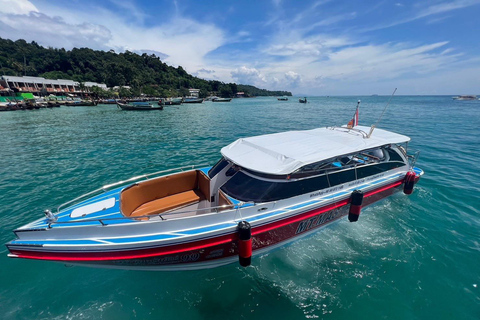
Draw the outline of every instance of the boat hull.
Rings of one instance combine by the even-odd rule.
[[[145,270],[190,270],[216,267],[238,261],[238,237],[234,228],[228,232],[172,245],[132,247],[107,251],[97,250],[77,250],[73,251],[68,248],[51,250],[46,246],[26,246],[8,245],[12,257],[57,261],[63,263],[95,267]],[[347,215],[349,210],[350,199],[349,194],[331,203],[313,208],[296,210],[293,214],[259,224],[252,224],[252,243],[253,255],[260,255],[268,251],[284,245],[299,238],[309,235]],[[404,183],[403,178],[366,192],[364,196],[363,208],[392,195],[402,190]]]
[[[203,103],[204,99],[200,98],[185,98],[183,101],[184,105],[186,103]]]
[[[147,106],[139,105],[138,106],[120,103],[117,103],[118,108],[122,109],[120,110],[133,111],[144,111],[159,110],[163,110],[163,106],[154,107],[150,105],[151,106]]]

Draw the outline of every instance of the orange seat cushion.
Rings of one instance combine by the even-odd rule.
[[[205,199],[203,194],[197,190],[190,190],[165,197],[148,202],[143,204],[133,211],[130,216],[133,217],[139,216],[159,214],[176,208],[181,207],[198,202]]]

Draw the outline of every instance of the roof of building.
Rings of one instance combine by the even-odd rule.
[[[365,138],[371,127],[357,126],[353,130],[345,127],[332,127],[301,131],[292,131],[265,135],[240,139],[221,149],[222,155],[240,166],[254,171],[271,174],[289,174],[302,167],[309,164],[333,158],[342,155],[346,155],[389,144],[408,142],[410,138],[406,136],[376,128],[370,138]]]
[[[5,81],[10,82],[32,83],[43,84],[61,85],[68,86],[79,86],[79,82],[71,80],[63,79],[57,79],[55,80],[51,79],[47,79],[40,77],[22,76],[24,77],[3,75],[1,78]],[[95,82],[84,82],[85,86],[89,87],[96,86],[103,88],[108,87],[104,84],[100,84]]]

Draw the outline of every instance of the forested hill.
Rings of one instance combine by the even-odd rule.
[[[94,50],[87,48],[75,48],[70,51],[63,49],[45,48],[34,42],[28,43],[24,40],[13,41],[0,38],[0,75],[29,76],[42,77],[50,79],[68,79],[80,82],[90,82],[105,83],[108,87],[121,86],[130,86],[135,91],[157,96],[183,96],[188,95],[188,88],[196,88],[201,90],[200,95],[204,97],[213,92],[223,96],[233,96],[239,91],[244,91],[246,96],[269,95],[273,96],[292,95],[289,91],[269,91],[250,86],[244,86],[233,83],[225,83],[218,81],[201,79],[188,74],[180,65],[177,69],[164,63],[154,54],[149,55],[145,53],[141,55],[132,52],[116,53],[112,50],[107,52]]]

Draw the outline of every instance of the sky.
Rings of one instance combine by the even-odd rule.
[[[236,1],[186,0],[166,1],[136,0],[0,0],[0,37],[13,40],[24,39],[48,47],[71,49],[75,47],[87,47],[92,49],[154,53],[170,66],[181,66],[189,73],[204,79],[247,84],[270,90],[287,90],[298,95],[352,95],[391,94],[396,87],[398,95],[427,95],[480,94],[480,0],[426,1],[381,0],[377,1],[304,0]]]

